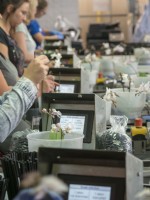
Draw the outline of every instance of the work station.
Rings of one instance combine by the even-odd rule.
[[[144,0],[108,0],[34,0],[36,11],[35,17],[29,22],[24,23],[36,46],[32,55],[28,53],[28,58],[32,57],[30,62],[24,60],[24,75],[19,80],[28,79],[29,88],[21,84],[23,100],[15,96],[14,104],[7,102],[10,107],[15,107],[16,121],[16,129],[12,124],[13,130],[8,133],[6,138],[0,145],[0,200],[42,199],[61,200],[146,200],[150,198],[150,0]],[[42,26],[42,39],[41,43],[37,40],[40,33],[33,33],[31,26],[34,20]],[[24,9],[30,8],[32,0],[23,0]],[[24,128],[17,125],[21,119],[29,125]],[[0,28],[3,28],[4,16],[2,11],[0,21]],[[11,86],[16,93],[21,94],[17,89],[6,80],[9,87]],[[20,104],[27,109],[20,110],[16,107]],[[14,39],[23,38],[18,34]],[[37,65],[37,70],[31,66]],[[40,71],[43,76],[37,76]],[[12,93],[8,89],[4,92]],[[1,93],[2,98],[6,93]],[[22,52],[26,55],[23,47]],[[0,71],[4,74],[1,66]],[[28,104],[23,102],[28,100]]]

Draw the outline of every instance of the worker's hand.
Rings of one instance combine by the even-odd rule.
[[[24,76],[29,79],[36,85],[46,78],[48,73],[49,67],[49,62],[50,62],[47,56],[43,55],[40,55],[33,59],[26,69],[25,68]]]
[[[51,60],[48,65],[50,67],[48,68],[53,68],[55,65],[55,60]]]
[[[60,84],[54,81],[54,77],[52,75],[48,75],[43,81],[43,85],[42,83],[43,89],[42,87],[42,92],[46,93],[53,92],[56,86],[60,86],[58,85]]]

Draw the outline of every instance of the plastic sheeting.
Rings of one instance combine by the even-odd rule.
[[[132,143],[131,139],[126,133],[126,128],[125,128],[127,124],[128,119],[124,116],[118,116],[112,115],[110,118],[110,122],[112,126],[111,128],[107,130],[102,133],[97,134],[96,139],[96,148],[99,149],[111,151],[128,152],[132,153]]]

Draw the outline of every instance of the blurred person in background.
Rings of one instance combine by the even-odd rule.
[[[24,70],[23,65],[24,61],[24,57],[23,53],[16,43],[16,41],[12,38],[11,33],[15,30],[16,26],[23,22],[26,18],[28,13],[29,5],[29,1],[27,0],[21,0],[15,1],[17,0],[12,0],[8,1],[0,0],[0,13],[2,17],[0,19],[0,53],[4,55],[4,57],[9,59],[14,65],[17,69],[18,73],[18,76],[21,77],[22,75]]]
[[[11,89],[17,82],[19,78],[19,75],[22,76],[24,70],[19,71],[21,70],[19,69],[24,69],[23,64],[24,62],[22,51],[20,49],[12,38],[10,34],[11,30],[13,29],[24,20],[26,19],[26,16],[28,12],[28,8],[29,3],[28,0],[20,0],[16,1],[14,0],[6,1],[2,1],[0,0],[0,12],[1,12],[3,16],[0,20],[0,68],[1,72],[0,85],[1,85],[0,94],[1,95]],[[43,92],[51,92],[54,90],[54,86],[58,84],[53,81],[53,76],[46,76],[42,83],[43,87]],[[14,132],[23,130],[28,129],[31,127],[25,120],[21,120],[14,131]],[[0,144],[0,151],[4,152],[8,151],[11,136],[10,134],[10,138],[8,138],[4,142]],[[19,67],[17,66],[14,64],[19,64]]]
[[[44,176],[42,177],[39,173],[39,172],[31,172],[27,174],[26,174],[21,182],[20,187],[20,191],[16,197],[15,196],[14,200],[33,200],[37,199],[42,200],[63,200],[63,194],[65,194],[68,190],[68,186],[60,179],[52,175]]]
[[[43,45],[44,39],[48,39],[53,40],[63,39],[63,35],[62,34],[58,35],[52,34],[51,36],[50,31],[43,30],[40,25],[36,19],[37,18],[40,18],[46,14],[48,9],[48,1],[44,0],[38,0],[38,4],[36,13],[34,17],[35,19],[32,19],[28,25],[27,24],[28,29],[36,43],[38,49],[39,48],[43,48]]]
[[[4,1],[0,0],[0,12],[2,16],[0,20],[0,69],[5,77],[6,81],[9,86],[13,86],[15,84],[19,77],[23,76],[23,69],[24,57],[23,53],[16,43],[14,39],[13,40],[10,34],[16,27],[17,26],[27,19],[27,17],[29,9],[29,2],[33,4],[33,2],[35,2],[38,0],[17,0],[19,1],[14,0]],[[15,69],[16,68],[18,72],[18,76]],[[50,79],[49,76],[48,79]],[[34,6],[35,8],[35,3]],[[32,59],[34,58],[33,56]],[[51,79],[53,78],[52,76]]]
[[[26,112],[31,106],[36,98],[37,98],[38,89],[37,88],[38,84],[43,80],[44,80],[47,75],[49,68],[48,64],[49,60],[46,56],[42,55],[37,57],[29,64],[29,65],[25,71],[23,77],[19,79],[14,87],[9,91],[0,96],[0,142],[3,142],[19,123]],[[0,74],[1,78],[3,77],[1,73]]]
[[[34,57],[34,53],[36,48],[36,44],[27,28],[27,26],[25,25],[29,24],[32,19],[34,19],[34,18],[36,11],[38,3],[38,0],[29,0],[29,11],[27,17],[27,19],[16,27],[15,32],[13,36],[24,55],[25,61],[25,65],[27,65]]]
[[[11,62],[2,55],[0,55],[0,91],[0,95],[3,95],[4,92],[11,91],[13,85],[14,86],[16,84],[19,78],[18,75],[16,68]],[[7,153],[9,149],[12,136],[15,132],[19,131],[23,131],[31,128],[31,124],[27,121],[26,117],[23,117],[20,122],[3,143],[0,143],[0,151],[3,153]],[[46,93],[54,91],[55,85],[59,85],[55,82],[54,83],[53,77],[49,75],[50,76],[46,76],[45,78],[42,82],[42,85],[43,87],[41,92],[41,88],[39,89],[40,91],[38,91],[38,96],[40,96],[42,92],[46,92]],[[41,83],[39,84],[40,86],[41,84]],[[27,70],[26,68],[25,71]],[[37,102],[37,97],[36,100]],[[51,65],[52,67],[52,64]]]

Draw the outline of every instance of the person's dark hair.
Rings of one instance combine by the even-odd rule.
[[[28,2],[30,1],[28,0],[0,0],[0,14],[3,15],[4,14],[6,10],[8,5],[13,5],[14,7],[13,11],[11,12],[15,12],[23,3]]]
[[[47,0],[38,0],[38,3],[37,10],[40,11],[44,9],[48,6],[48,4]]]

